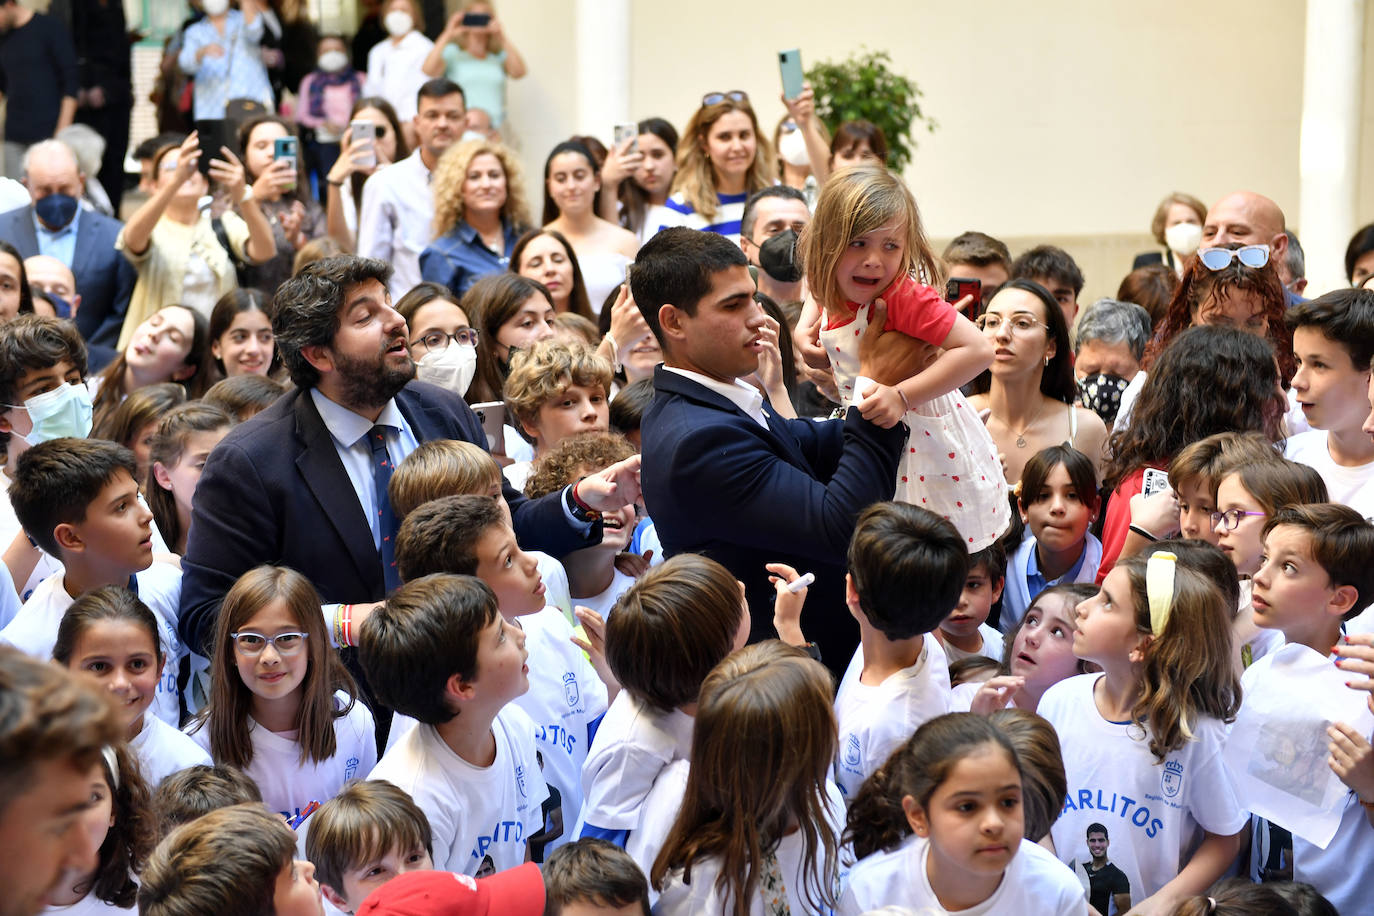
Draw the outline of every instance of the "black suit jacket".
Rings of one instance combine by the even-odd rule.
[[[115,249],[115,241],[124,224],[103,214],[83,208],[78,225],[73,262],[70,266],[82,301],[74,321],[83,338],[89,342],[113,347],[117,344],[137,275],[131,263]],[[40,255],[32,205],[0,214],[0,238],[13,244],[23,258]]]
[[[872,503],[892,499],[906,429],[901,423],[886,431],[866,421],[852,408],[843,421],[782,420],[764,403],[769,425],[766,430],[729,400],[694,381],[659,366],[655,374],[655,395],[643,418],[641,484],[645,502],[667,556],[690,551],[716,559],[744,583],[752,618],[751,641],[773,637],[772,612],[775,593],[764,564],[778,561],[815,574],[802,619],[803,631],[819,645],[827,666],[842,673],[858,640],[858,630],[844,603],[844,560],[858,513]]]
[[[179,631],[193,651],[204,652],[223,596],[241,574],[263,563],[291,566],[311,579],[325,603],[380,601],[386,594],[381,560],[364,510],[359,502],[330,435],[307,390],[295,389],[231,432],[210,454],[194,495],[191,532],[184,560]],[[486,446],[482,428],[464,401],[449,391],[413,381],[396,395],[396,403],[419,442],[450,437]],[[531,501],[507,486],[505,492],[521,544],[559,556],[600,541],[600,524],[588,533],[573,527],[564,512],[562,492]]]

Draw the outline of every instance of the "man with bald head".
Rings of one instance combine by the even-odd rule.
[[[1237,248],[1248,245],[1267,245],[1270,250],[1270,261],[1274,264],[1285,287],[1290,306],[1302,300],[1287,289],[1293,279],[1286,263],[1289,241],[1283,212],[1275,202],[1265,196],[1249,191],[1237,191],[1223,197],[1209,209],[1204,224],[1201,247]]]
[[[58,140],[45,140],[31,146],[24,155],[24,184],[30,193],[29,205],[0,214],[0,238],[14,246],[25,259],[42,254],[54,258],[71,269],[84,306],[74,319],[81,334],[91,344],[114,346],[117,342],[137,274],[131,263],[115,249],[115,241],[123,225],[117,220],[84,207],[81,202],[85,180],[73,151]]]

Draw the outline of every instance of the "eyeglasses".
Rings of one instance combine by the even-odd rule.
[[[741,90],[734,90],[723,92],[712,92],[705,94],[702,98],[702,106],[709,106],[719,104],[727,100],[733,101],[739,103],[747,103],[749,100],[747,93]]]
[[[1234,531],[1238,526],[1242,518],[1252,516],[1264,516],[1268,513],[1257,511],[1250,511],[1237,508],[1222,512],[1210,512],[1210,519],[1214,529],[1220,526],[1227,531]]]
[[[1012,332],[1019,334],[1027,334],[1031,332],[1037,327],[1042,327],[1049,331],[1048,325],[1025,313],[1016,313],[1005,320]],[[975,324],[985,333],[996,333],[1000,331],[1004,323],[1003,315],[995,313],[984,313],[975,320]]]
[[[249,631],[230,633],[237,651],[245,657],[255,658],[261,655],[269,644],[281,657],[290,657],[299,653],[304,647],[308,634],[303,632],[284,632],[272,637]]]
[[[479,336],[479,330],[471,327],[460,329],[452,334],[440,331],[432,331],[411,342],[412,346],[422,346],[429,350],[437,350],[446,349],[450,343],[456,341],[458,344],[475,347]]]
[[[1262,268],[1269,262],[1270,252],[1268,245],[1247,245],[1235,249],[1217,247],[1202,249],[1197,254],[1204,265],[1213,271],[1220,271],[1229,266],[1234,259],[1238,259],[1242,265],[1256,269]]]

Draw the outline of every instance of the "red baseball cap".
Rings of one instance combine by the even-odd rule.
[[[478,880],[466,875],[440,871],[418,871],[402,874],[373,891],[357,911],[357,916],[543,916],[545,893],[542,875],[537,865],[527,863]]]

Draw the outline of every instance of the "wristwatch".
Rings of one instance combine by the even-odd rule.
[[[238,202],[239,206],[254,199],[254,192],[252,184],[245,184],[245,191],[242,197]]]

